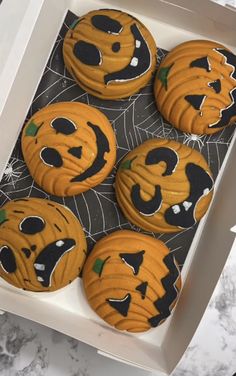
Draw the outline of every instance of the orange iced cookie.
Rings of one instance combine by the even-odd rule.
[[[229,50],[223,46],[213,41],[194,40],[179,45],[170,52],[162,62],[157,72],[154,88],[156,103],[159,110],[165,119],[178,129],[184,132],[196,134],[212,134],[221,130],[225,127],[233,123],[236,119],[236,56]]]
[[[127,97],[137,92],[147,84],[155,70],[156,62],[156,44],[151,34],[145,26],[138,20],[131,15],[117,10],[102,9],[92,11],[78,19],[71,27],[66,34],[63,46],[63,54],[66,67],[70,73],[83,89],[97,97],[107,99],[115,99]]]
[[[87,246],[84,233],[79,221],[69,209],[64,206],[48,200],[33,198],[23,198],[7,202],[0,210],[0,276],[9,283],[19,288],[32,291],[53,291],[61,288],[67,285],[71,282],[80,274],[86,255]]]
[[[179,268],[173,256],[163,242],[149,236],[132,231],[122,230],[111,234],[98,241],[88,258],[85,264],[83,272],[83,280],[85,292],[90,305],[101,318],[117,329],[132,332],[141,332],[146,331],[163,323],[170,314],[176,303],[181,286],[181,278]]]
[[[111,125],[105,115],[98,110],[88,105],[76,102],[61,102],[46,107],[35,113],[25,126],[22,135],[22,149],[24,158],[31,175],[39,186],[49,193],[58,196],[72,196],[88,190],[93,187],[99,184],[108,176],[114,165],[116,157],[116,142],[114,133]]]
[[[145,142],[127,154],[120,164],[116,177],[115,186],[117,200],[124,214],[130,222],[148,231],[157,232],[176,232],[193,226],[205,213],[210,203],[213,192],[213,181],[211,172],[207,163],[202,155],[197,151],[175,141],[163,139],[152,139]]]

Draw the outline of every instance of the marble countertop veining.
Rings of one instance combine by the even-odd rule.
[[[7,376],[118,376],[122,375],[137,376],[155,376],[153,374],[125,365],[98,355],[95,349],[67,336],[25,319],[6,313],[0,316],[0,376]],[[231,253],[198,329],[185,354],[172,376],[233,376],[236,371],[236,254],[236,247]]]

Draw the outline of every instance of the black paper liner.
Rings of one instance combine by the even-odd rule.
[[[220,169],[234,132],[235,126],[228,127],[214,135],[209,136],[205,135],[199,136],[179,132],[165,121],[157,110],[153,94],[153,82],[149,83],[141,92],[123,100],[110,101],[96,98],[82,90],[66,70],[63,59],[62,52],[63,39],[69,27],[77,17],[69,11],[58,36],[29,111],[26,121],[39,109],[52,103],[63,101],[76,101],[89,104],[101,110],[109,119],[115,131],[118,145],[116,164],[112,172],[102,184],[80,195],[68,198],[61,198],[48,195],[34,182],[23,160],[19,138],[5,170],[0,186],[0,205],[4,204],[9,200],[28,196],[46,198],[50,199],[68,206],[78,218],[82,224],[86,234],[89,250],[91,250],[96,241],[108,234],[119,229],[129,229],[148,234],[127,221],[117,204],[113,185],[117,167],[121,159],[131,150],[146,140],[152,138],[169,138],[180,142],[201,152],[205,157],[209,164],[215,179]],[[179,233],[165,234],[148,233],[161,240],[172,250],[181,268],[185,260],[198,225]],[[167,52],[158,48],[158,65]]]

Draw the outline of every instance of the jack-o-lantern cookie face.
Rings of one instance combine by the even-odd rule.
[[[25,126],[22,136],[22,149],[25,161],[30,172],[36,183],[49,193],[58,196],[70,196],[78,194],[87,190],[101,183],[111,171],[115,162],[116,156],[116,144],[114,132],[106,116],[96,109],[90,106],[81,103],[73,102],[63,102],[61,103],[53,104],[35,113]]]
[[[213,181],[209,167],[203,156],[197,151],[175,141],[162,139],[152,139],[145,142],[126,155],[122,161],[118,170],[115,183],[116,195],[119,204],[124,214],[130,222],[148,231],[157,232],[177,232],[193,226],[205,213],[211,200],[213,191]]]
[[[181,44],[172,50],[163,61],[158,69],[154,86],[154,90],[157,106],[164,118],[177,128],[184,132],[196,134],[212,134],[233,123],[236,119],[236,56],[230,51],[223,46],[215,42],[201,41],[192,41]]]
[[[63,52],[65,64],[68,70],[82,88],[97,97],[107,99],[115,99],[127,97],[137,92],[147,84],[151,77],[155,69],[156,61],[156,45],[150,33],[142,23],[130,15],[117,10],[102,9],[90,12],[79,19],[71,28],[67,33],[64,41]]]
[[[36,292],[41,291],[53,291],[62,288],[71,282],[80,274],[86,255],[87,247],[84,233],[79,222],[70,210],[63,206],[54,202],[47,200],[32,198],[25,198],[17,200],[10,201],[0,209],[0,276],[9,283],[17,287]]]
[[[120,330],[125,330],[131,332],[141,332],[146,331],[163,323],[170,314],[177,301],[178,296],[181,286],[181,280],[179,268],[174,258],[164,243],[154,238],[136,232],[125,230],[121,230],[113,233],[98,241],[88,258],[85,264],[83,272],[83,280],[85,292],[90,305],[101,318],[111,325]]]

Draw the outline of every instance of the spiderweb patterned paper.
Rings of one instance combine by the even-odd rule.
[[[120,229],[130,229],[146,233],[128,222],[124,217],[116,202],[113,184],[117,168],[121,159],[131,150],[146,140],[154,137],[174,139],[200,151],[205,157],[209,164],[215,179],[219,171],[233,135],[235,126],[231,126],[214,135],[208,136],[199,136],[187,134],[178,131],[165,122],[156,108],[152,91],[153,81],[139,93],[134,95],[127,99],[116,101],[110,101],[98,99],[87,93],[78,86],[65,68],[62,55],[62,49],[63,39],[69,27],[77,17],[73,13],[68,12],[53,49],[27,116],[26,121],[38,110],[52,103],[63,101],[76,101],[89,104],[101,110],[109,119],[115,131],[118,145],[117,154],[117,162],[110,176],[100,185],[82,194],[69,198],[61,198],[48,195],[34,182],[24,162],[20,145],[20,138],[18,139],[3,176],[0,186],[0,206],[9,200],[29,196],[47,198],[66,205],[71,209],[81,222],[87,237],[89,250],[91,250],[96,241],[113,231]],[[179,233],[169,234],[150,234],[160,239],[171,249],[180,265],[183,265],[198,225],[193,228],[187,229]],[[158,64],[165,55],[166,51],[158,49]]]

